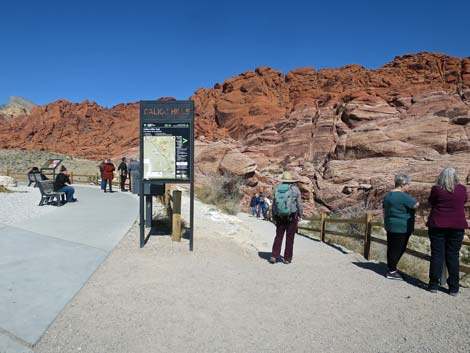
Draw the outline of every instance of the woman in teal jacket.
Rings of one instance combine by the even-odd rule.
[[[414,229],[414,214],[415,210],[420,204],[407,194],[411,180],[407,175],[395,175],[395,188],[386,194],[383,201],[383,206],[384,222],[387,233],[387,260],[388,270],[386,277],[389,279],[401,280],[402,278],[397,270],[397,264],[404,253],[406,249],[409,238]]]

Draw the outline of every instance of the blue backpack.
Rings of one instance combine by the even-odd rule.
[[[275,194],[276,211],[276,215],[282,218],[288,218],[289,216],[297,211],[297,207],[294,193],[292,191],[290,184],[281,184],[277,186]]]

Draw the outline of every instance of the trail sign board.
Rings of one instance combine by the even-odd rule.
[[[140,101],[140,169],[142,173],[142,191],[140,195],[141,203],[141,246],[145,245],[145,225],[151,226],[151,209],[152,197],[160,194],[165,188],[165,184],[176,184],[181,183],[190,184],[190,249],[193,249],[193,215],[194,193],[194,101]],[[146,207],[144,207],[144,195],[146,200]]]

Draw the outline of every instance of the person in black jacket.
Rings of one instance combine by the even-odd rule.
[[[74,196],[75,189],[71,186],[70,177],[69,179],[69,174],[65,166],[61,166],[59,174],[56,177],[54,184],[54,190],[58,192],[65,192],[66,196],[66,202],[74,202],[78,201]]]
[[[127,161],[125,157],[122,157],[122,160],[118,167],[118,169],[120,176],[120,183],[121,191],[127,191],[125,188],[125,184],[128,174],[128,170]]]

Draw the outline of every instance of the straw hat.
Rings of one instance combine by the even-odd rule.
[[[288,183],[294,183],[300,181],[298,180],[293,178],[290,172],[286,171],[286,173],[285,171],[280,179],[281,182]]]

